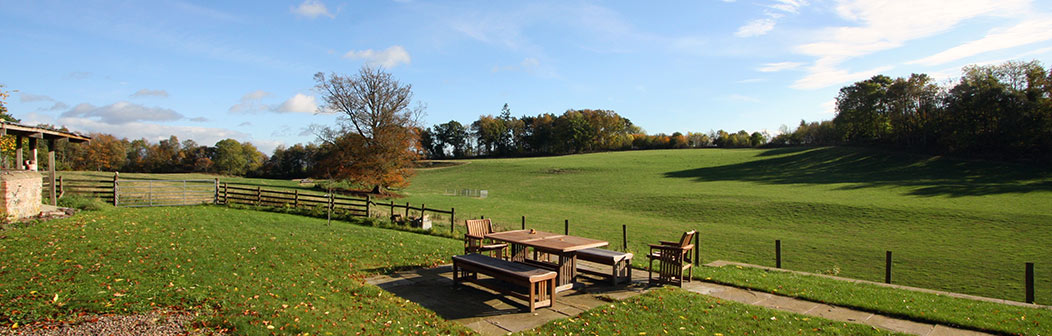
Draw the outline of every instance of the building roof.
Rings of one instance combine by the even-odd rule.
[[[72,143],[80,143],[90,141],[90,137],[82,135],[76,133],[44,128],[23,125],[5,121],[0,124],[0,135],[13,135],[31,138],[46,139],[67,139]]]

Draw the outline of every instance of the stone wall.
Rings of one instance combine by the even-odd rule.
[[[42,192],[42,175],[34,171],[6,171],[0,171],[0,195],[2,195],[3,208],[2,211],[7,220],[16,220],[39,215],[41,210]]]

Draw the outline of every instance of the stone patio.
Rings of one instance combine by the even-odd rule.
[[[647,289],[647,270],[633,270],[632,284],[613,286],[609,280],[585,275],[577,276],[581,285],[558,294],[554,308],[541,308],[530,314],[524,302],[472,284],[465,284],[454,289],[452,278],[452,265],[446,265],[434,268],[410,270],[368,278],[367,282],[433,311],[443,318],[460,323],[484,335],[501,335],[535,328],[550,321],[575,316],[582,312],[598,306],[644,293]],[[864,324],[884,329],[911,334],[929,336],[952,335],[990,335],[984,333],[898,319],[886,316],[761,292],[699,281],[684,284],[683,289],[693,292],[736,302],[845,322]],[[595,265],[585,262],[579,262],[580,267],[606,270],[608,266]]]

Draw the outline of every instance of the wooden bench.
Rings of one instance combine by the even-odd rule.
[[[454,287],[465,281],[471,281],[481,286],[511,295],[527,301],[531,313],[537,308],[554,306],[555,285],[557,273],[553,271],[473,253],[465,255],[453,256],[453,273]],[[527,294],[521,293],[478,281],[478,273],[486,274],[496,279],[527,288]]]
[[[591,248],[576,251],[577,259],[612,266],[612,272],[608,274],[604,272],[598,272],[588,269],[578,268],[579,272],[587,273],[607,277],[611,277],[614,285],[618,284],[620,278],[624,277],[629,282],[631,282],[631,265],[632,253],[615,251],[598,248]]]

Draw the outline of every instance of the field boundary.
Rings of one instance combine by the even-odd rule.
[[[775,271],[809,276],[813,276],[854,283],[858,283],[869,284],[884,287],[941,295],[951,297],[996,303],[1029,308],[1044,309],[1052,310],[1052,306],[1042,305],[980,296],[915,287],[856,279],[816,273],[785,269],[752,264],[721,260],[717,260],[704,265],[710,267],[737,266],[761,269],[768,271]]]

